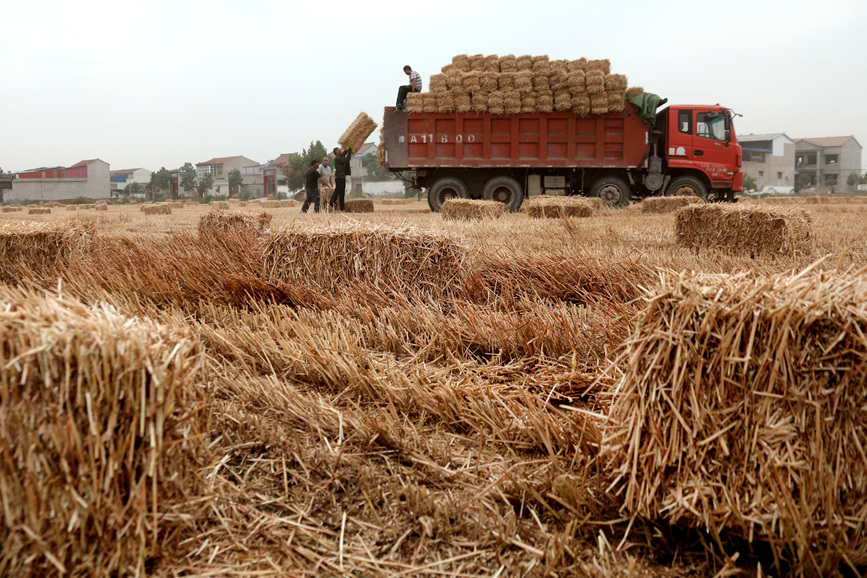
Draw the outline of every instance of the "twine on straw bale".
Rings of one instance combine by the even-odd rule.
[[[864,522],[867,499],[867,430],[863,427],[867,398],[867,275],[808,271],[792,276],[663,274],[659,287],[646,291],[644,310],[635,318],[635,330],[623,354],[624,372],[613,397],[602,453],[609,461],[627,512],[707,530],[722,547],[727,539],[769,543],[776,560],[793,575],[835,575],[844,559],[862,567],[867,561],[867,536]]]
[[[717,248],[728,251],[760,254],[809,255],[812,251],[811,216],[803,208],[769,207],[757,204],[748,206],[725,203],[693,204],[676,211],[676,242],[678,246],[692,249],[707,248]]]
[[[33,273],[37,275],[54,272],[59,264],[84,255],[92,243],[96,229],[93,220],[76,218],[60,222],[41,222],[31,221],[7,222],[0,224],[0,281],[11,284],[19,282],[25,274]]]
[[[268,231],[273,215],[266,212],[232,212],[224,210],[215,210],[207,213],[198,220],[197,228],[199,237],[213,237],[232,232],[237,232],[259,236],[264,234]]]
[[[140,210],[146,215],[170,215],[172,211],[171,207],[165,204],[154,204],[150,205],[141,205]]]
[[[24,295],[0,288],[0,424],[0,443],[5,455],[0,462],[0,498],[5,518],[0,528],[0,556],[6,574],[27,575],[91,574],[98,576],[147,575],[153,557],[178,547],[178,524],[189,512],[190,501],[203,495],[198,471],[209,462],[204,436],[209,430],[202,375],[205,359],[198,341],[190,334],[161,326],[146,319],[126,317],[107,305],[93,306],[45,295]]]
[[[368,199],[350,199],[345,201],[345,211],[348,213],[369,213],[374,212],[374,204],[372,200]]]
[[[593,215],[601,204],[599,199],[591,199],[578,197],[558,196],[544,196],[530,197],[529,202],[525,204],[525,210],[530,217],[541,218],[584,217],[589,217]]]
[[[331,293],[355,283],[370,284],[386,292],[430,298],[439,298],[460,287],[466,270],[467,250],[451,236],[403,227],[390,227],[362,221],[349,221],[315,229],[290,228],[275,234],[265,248],[263,261],[266,278],[293,284],[306,285]]]
[[[670,213],[688,205],[703,202],[700,198],[692,196],[669,196],[667,197],[650,197],[643,200],[640,204],[641,212],[648,213]]]
[[[350,125],[338,140],[338,142],[344,150],[350,149],[357,152],[377,127],[377,123],[368,115],[362,111]]]
[[[498,218],[504,215],[504,204],[496,201],[491,201],[467,199],[448,199],[443,204],[441,212],[443,220],[474,220],[488,218]]]

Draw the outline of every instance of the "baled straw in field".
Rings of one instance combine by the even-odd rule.
[[[867,277],[864,270],[856,274],[803,272],[794,276],[751,278],[747,275],[664,275],[658,288],[648,291],[644,310],[635,320],[635,330],[622,357],[626,370],[616,390],[602,449],[609,459],[627,512],[654,519],[660,518],[709,531],[716,542],[733,554],[738,541],[769,543],[779,572],[788,566],[793,575],[836,575],[842,565],[863,569],[867,563],[867,432],[864,426],[867,403]]]
[[[344,150],[350,149],[356,153],[377,127],[377,123],[368,115],[362,111],[341,136],[338,140],[338,142]]]
[[[0,225],[0,281],[7,283],[17,283],[25,271],[39,274],[53,272],[57,265],[83,253],[89,246],[95,234],[95,225],[92,220],[73,219],[62,222],[36,222],[32,221],[6,222]]]
[[[550,196],[544,195],[530,198],[529,202],[525,204],[525,209],[530,217],[539,218],[584,217],[589,217],[593,215],[601,204],[599,199],[592,199],[580,197],[558,196]]]
[[[147,204],[141,206],[140,210],[147,215],[170,215],[172,211],[171,207],[165,204],[153,204],[147,205]]]
[[[14,212],[18,212],[22,211],[22,207],[20,206],[3,206],[2,208],[2,212],[5,213]]]
[[[355,283],[370,284],[384,291],[404,295],[420,295],[427,298],[438,298],[460,288],[466,270],[467,250],[453,238],[444,234],[421,231],[413,228],[391,227],[360,221],[348,221],[334,225],[311,229],[289,228],[274,234],[264,251],[263,263],[265,278],[291,284],[312,286],[321,291],[333,292]]]
[[[758,204],[746,206],[726,203],[690,204],[676,211],[676,242],[678,246],[688,248],[718,248],[729,251],[737,251],[755,254],[761,253],[795,255],[812,253],[811,216],[802,208],[767,207]]]
[[[230,206],[228,202],[224,201],[219,201],[214,203],[214,208],[217,210],[229,210]]]
[[[350,199],[345,201],[345,211],[348,213],[369,213],[374,212],[374,204],[372,199]]]
[[[51,208],[31,208],[28,210],[28,214],[32,215],[49,214],[51,213]]]
[[[46,296],[24,295],[0,288],[0,424],[0,444],[5,456],[0,462],[0,501],[5,519],[0,526],[0,557],[4,574],[29,576],[79,574],[99,576],[146,575],[153,560],[177,547],[178,529],[189,512],[190,499],[200,497],[198,469],[206,465],[204,436],[209,430],[204,402],[204,358],[196,338],[142,319],[125,317],[107,306],[94,307]]]
[[[69,204],[71,205],[66,205],[66,207],[65,207],[67,211],[76,211],[78,207],[77,205]]]
[[[679,196],[668,196],[664,197],[650,197],[643,200],[640,204],[641,211],[645,213],[670,213],[688,205],[701,202],[701,199],[697,197]]]
[[[504,215],[504,204],[497,201],[493,201],[466,199],[449,199],[444,202],[441,213],[444,220],[471,220],[489,218],[498,218]]]
[[[108,209],[108,205],[104,203],[99,203],[94,206],[95,211],[96,210],[101,211],[107,211]]]
[[[197,227],[199,237],[215,237],[231,232],[240,232],[258,236],[267,232],[273,215],[266,212],[236,212],[220,210],[208,212],[199,219]]]

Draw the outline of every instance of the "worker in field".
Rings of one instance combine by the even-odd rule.
[[[352,152],[350,148],[343,151],[339,146],[333,148],[334,162],[334,175],[335,188],[329,203],[330,209],[339,208],[340,211],[345,211],[345,201],[346,179],[351,173],[350,161]]]
[[[422,80],[420,74],[412,69],[408,64],[403,69],[405,74],[409,76],[410,84],[400,86],[399,88],[396,105],[396,110],[404,110],[406,106],[406,99],[409,92],[422,92]]]
[[[306,173],[305,178],[305,183],[306,197],[301,209],[301,213],[307,213],[311,201],[314,206],[314,213],[320,213],[320,197],[318,184],[321,183],[328,186],[320,174],[318,169],[320,164],[318,159],[315,159],[310,162],[310,167]]]
[[[322,159],[320,164],[319,171],[323,179],[328,183],[327,186],[334,187],[334,180],[332,168],[330,166],[330,162],[327,156]]]

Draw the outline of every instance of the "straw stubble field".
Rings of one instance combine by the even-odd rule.
[[[6,240],[2,299],[5,331],[0,381],[1,497],[0,574],[283,575],[609,576],[862,573],[867,566],[863,525],[867,466],[863,422],[867,359],[865,299],[867,205],[810,205],[812,252],[786,254],[679,247],[674,214],[602,209],[587,217],[534,218],[524,212],[493,219],[444,219],[421,203],[377,203],[375,213],[299,215],[297,207],[261,208],[251,202],[236,214],[215,214],[197,204],[150,216],[133,207],[111,206],[99,213],[3,214],[4,230],[43,235]],[[53,242],[60,260],[47,267],[45,250],[25,245]]]

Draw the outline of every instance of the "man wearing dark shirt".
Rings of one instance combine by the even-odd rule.
[[[344,151],[339,147],[335,147],[332,151],[334,155],[334,167],[335,189],[329,202],[329,206],[334,209],[337,204],[340,211],[345,211],[345,199],[346,177],[351,175],[350,161],[352,152],[350,148]]]
[[[306,213],[312,201],[315,213],[320,213],[320,196],[318,186],[320,182],[324,185],[328,186],[318,171],[319,165],[319,161],[315,159],[310,162],[310,167],[306,173],[305,178],[306,197],[301,210],[302,213]]]

